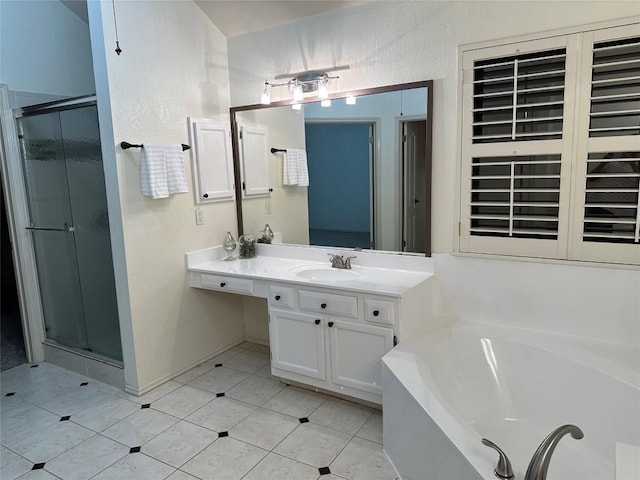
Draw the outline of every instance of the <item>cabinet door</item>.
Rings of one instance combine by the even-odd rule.
[[[332,380],[334,384],[353,388],[377,394],[382,394],[381,377],[381,357],[393,347],[393,329],[359,324],[336,320],[330,317],[326,325],[329,333],[329,348],[331,364]]]
[[[193,147],[193,158],[194,166],[193,170],[195,189],[196,203],[204,203],[220,201],[230,201],[234,199],[234,178],[229,126],[209,119],[189,118],[191,140]]]
[[[250,197],[270,195],[269,159],[268,154],[267,133],[266,129],[256,126],[245,126],[240,126],[240,146],[241,168],[243,187],[243,197]]]
[[[323,380],[326,378],[325,361],[324,318],[323,317],[271,309],[269,315],[269,331],[272,356],[272,367]]]

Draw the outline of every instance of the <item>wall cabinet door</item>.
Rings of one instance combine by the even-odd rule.
[[[269,170],[269,162],[267,138],[267,130],[261,127],[244,125],[240,127],[240,148],[241,170],[243,186],[243,197],[267,196],[271,193]]]
[[[322,317],[300,313],[271,309],[269,315],[269,331],[272,356],[272,367],[292,372],[322,380],[326,379],[325,358],[325,348],[324,325],[325,321]]]
[[[393,347],[393,329],[366,325],[336,320],[330,317],[327,322],[332,379],[334,384],[353,388],[377,394],[382,394],[381,375],[381,357]]]
[[[193,146],[193,169],[196,203],[206,203],[224,201],[232,201],[235,195],[234,187],[233,159],[231,149],[230,126],[208,119],[189,118],[191,142]]]

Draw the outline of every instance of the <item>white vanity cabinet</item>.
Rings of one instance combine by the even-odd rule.
[[[273,375],[381,404],[382,387],[381,382],[381,357],[394,347],[395,312],[398,306],[396,301],[362,295],[349,295],[325,290],[293,289],[295,293],[291,294],[291,287],[271,285],[269,297],[269,329]],[[297,300],[295,304],[282,308],[284,298]]]
[[[436,324],[428,316],[432,287],[429,258],[362,252],[358,254],[360,265],[355,266],[351,272],[334,271],[326,261],[326,255],[332,251],[321,247],[298,248],[289,246],[259,244],[257,258],[226,261],[222,247],[187,253],[186,264],[192,287],[262,298],[266,298],[268,309],[268,325],[272,375],[288,381],[378,404],[382,404],[381,359],[399,341],[420,337]]]

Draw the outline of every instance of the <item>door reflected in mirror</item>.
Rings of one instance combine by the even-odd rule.
[[[311,99],[296,111],[288,101],[269,106],[257,105],[231,108],[236,175],[238,212],[239,233],[258,233],[268,223],[284,243],[420,253],[430,256],[431,206],[430,197],[431,175],[431,114],[432,82],[428,81],[348,93],[333,97],[328,108]],[[356,96],[355,104],[347,104],[346,96]]]

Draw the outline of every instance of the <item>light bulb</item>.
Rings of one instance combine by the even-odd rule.
[[[327,99],[329,95],[326,80],[325,80],[318,82],[318,97],[321,99]]]
[[[321,106],[324,107],[330,107],[331,105],[331,100],[327,99],[325,99],[321,101]]]
[[[303,100],[303,92],[302,85],[298,84],[295,84],[293,88],[293,97],[294,101],[299,102]]]
[[[347,96],[346,99],[346,104],[349,105],[355,105],[356,103],[356,98],[358,97],[352,96]]]
[[[293,104],[292,105],[292,109],[295,110],[301,110],[302,106],[300,103],[295,103]]]

